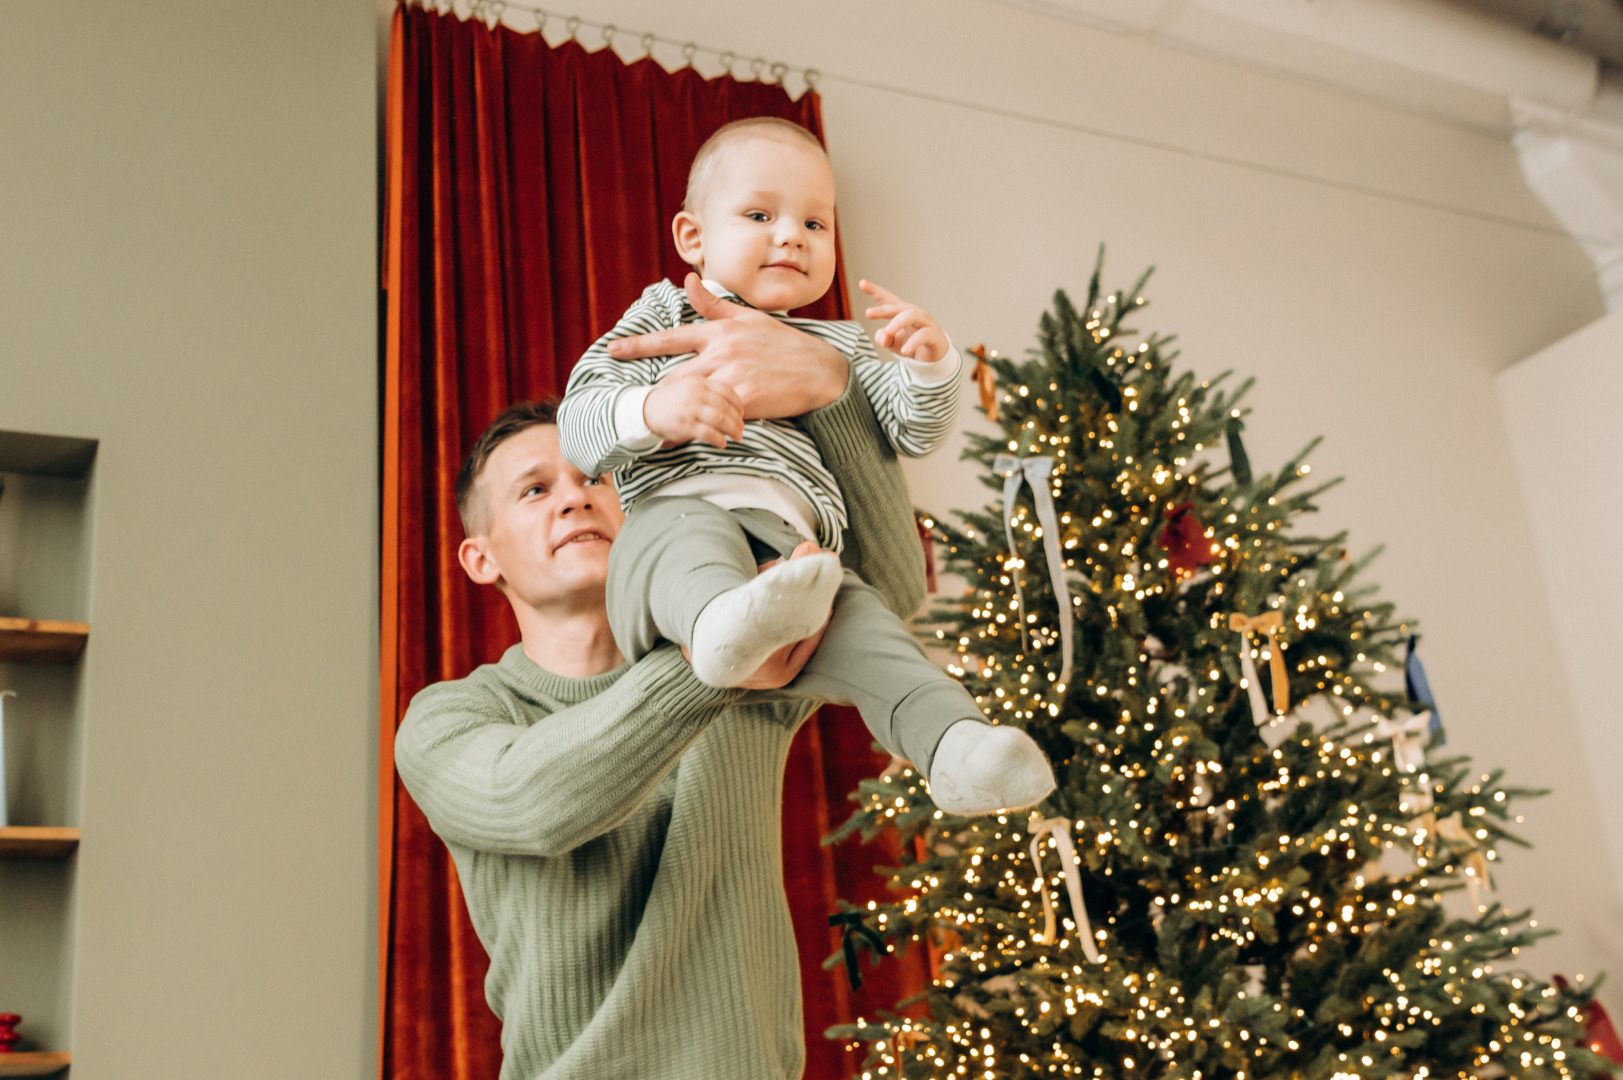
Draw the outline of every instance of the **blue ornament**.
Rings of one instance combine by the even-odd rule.
[[[1411,702],[1430,711],[1429,732],[1438,736],[1438,745],[1447,745],[1439,710],[1429,686],[1424,667],[1417,653],[1418,635],[1410,635],[1407,644],[1405,670],[1406,693]]]

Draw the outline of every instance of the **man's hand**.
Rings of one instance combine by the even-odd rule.
[[[673,370],[664,381],[698,376],[729,387],[739,400],[745,420],[784,418],[802,415],[840,399],[850,374],[848,360],[828,343],[756,310],[713,296],[695,274],[689,273],[684,284],[690,303],[706,321],[615,340],[607,345],[610,356],[622,360],[693,353],[698,354]]]
[[[741,440],[744,434],[742,403],[730,387],[720,381],[702,377],[677,377],[673,375],[658,382],[643,401],[643,418],[650,431],[664,439],[666,448],[696,441],[706,443],[718,449],[725,449],[728,439]]]
[[[858,286],[878,303],[864,312],[867,319],[889,319],[888,324],[876,333],[875,340],[879,345],[901,355],[925,363],[935,363],[948,355],[949,345],[946,335],[928,312],[905,301],[874,283],[862,279]]]
[[[815,634],[777,650],[751,675],[737,685],[737,689],[754,690],[776,690],[786,686],[796,678],[820,644],[827,628],[827,621]],[[796,547],[790,558],[819,553],[820,549],[816,542],[806,541]],[[759,566],[757,570],[765,570],[781,560],[772,560]],[[688,650],[684,645],[681,650],[684,657],[692,661]]]

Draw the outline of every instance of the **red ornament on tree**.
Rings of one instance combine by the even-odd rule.
[[[1186,502],[1166,511],[1167,522],[1157,544],[1167,550],[1169,568],[1176,579],[1180,580],[1194,574],[1198,568],[1215,561],[1214,547],[1198,518],[1192,512],[1194,503]]]
[[[7,1054],[12,1053],[22,1037],[15,1032],[15,1027],[22,1019],[19,1014],[0,1014],[0,1054]]]
[[[1615,1063],[1623,1064],[1623,1044],[1604,1007],[1598,1000],[1592,1000],[1583,1013],[1582,1018],[1585,1028],[1584,1041],[1590,1050]],[[1565,990],[1570,986],[1564,977],[1556,975],[1551,979],[1558,988]]]

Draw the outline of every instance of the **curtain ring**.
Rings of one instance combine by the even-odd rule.
[[[719,58],[721,64],[729,76],[733,75],[732,66],[736,59],[736,54],[730,50],[721,54]]]
[[[601,34],[604,45],[608,47],[612,47],[617,31],[617,27],[613,24],[608,24],[602,27]]]
[[[802,73],[802,78],[808,90],[815,92],[821,77],[821,73],[818,69],[812,68],[805,68]]]
[[[651,56],[656,37],[653,33],[644,33],[640,39],[640,43],[644,56]]]
[[[681,53],[685,66],[691,67],[697,48],[696,44],[692,42],[688,42],[682,46]]]
[[[752,78],[759,80],[762,71],[766,66],[766,60],[762,57],[758,57],[751,61],[750,68]]]
[[[539,32],[544,30],[548,19],[548,14],[544,9],[534,8],[532,12],[535,23],[535,29]]]
[[[574,40],[578,40],[577,34],[581,21],[580,17],[572,15],[566,21],[565,26],[570,39]]]
[[[772,80],[781,85],[789,67],[781,61],[772,63],[769,72]]]
[[[499,25],[506,8],[506,0],[487,0],[485,7],[487,21],[492,29]]]

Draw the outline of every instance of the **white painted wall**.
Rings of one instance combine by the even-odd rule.
[[[1617,420],[1623,393],[1623,312],[1615,312],[1503,371],[1496,381],[1533,534],[1576,717],[1589,751],[1588,760],[1602,817],[1594,839],[1607,841],[1614,873],[1623,868],[1623,788],[1612,768],[1623,761],[1623,707],[1617,684],[1623,669],[1623,481],[1617,466],[1623,459],[1623,427]]]
[[[1506,904],[1535,906],[1542,923],[1565,930],[1526,961],[1533,973],[1623,971],[1623,907],[1572,702],[1494,383],[1495,373],[1602,314],[1588,260],[1527,190],[1508,139],[1322,88],[987,0],[751,3],[699,0],[675,9],[654,0],[580,0],[575,13],[624,28],[616,44],[633,53],[641,31],[821,69],[825,118],[840,190],[842,239],[849,268],[931,308],[960,341],[1023,350],[1054,287],[1084,290],[1097,243],[1108,241],[1110,280],[1125,286],[1145,264],[1158,265],[1139,327],[1178,333],[1189,366],[1258,376],[1247,444],[1259,468],[1278,462],[1320,432],[1327,436],[1314,470],[1348,480],[1323,500],[1322,530],[1349,528],[1356,551],[1387,543],[1373,578],[1424,626],[1426,663],[1450,725],[1450,745],[1553,795],[1529,805],[1524,829],[1533,851],[1509,850],[1497,872]],[[916,502],[939,511],[988,499],[973,472],[946,452],[909,469]],[[675,65],[677,49],[660,46],[655,53]],[[529,16],[510,11],[512,25],[534,26]]]

